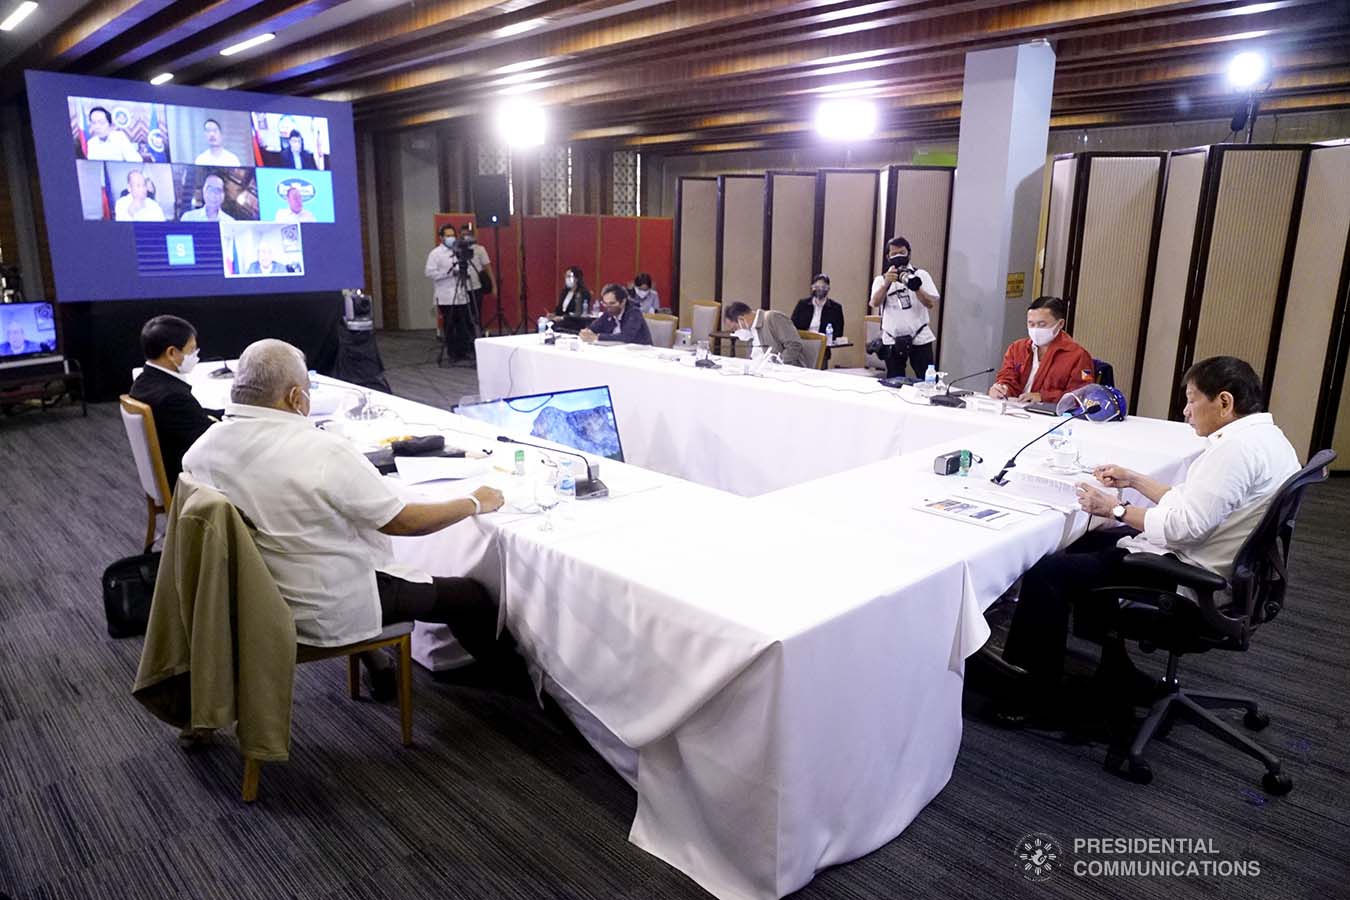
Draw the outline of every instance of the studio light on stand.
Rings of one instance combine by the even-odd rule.
[[[814,126],[817,133],[825,140],[849,142],[870,139],[877,130],[878,116],[875,104],[869,100],[853,97],[835,97],[822,100],[815,113]]]
[[[1245,143],[1253,143],[1255,121],[1258,113],[1260,95],[1270,86],[1269,65],[1265,55],[1256,51],[1245,51],[1238,54],[1230,61],[1227,71],[1228,82],[1234,91],[1241,92],[1244,96],[1234,113],[1230,125],[1232,133],[1245,132]]]
[[[542,147],[547,137],[548,121],[545,109],[538,103],[521,96],[509,96],[498,105],[493,114],[494,129],[508,150],[508,175],[512,171],[511,162],[518,152]],[[516,333],[525,333],[529,330],[527,269],[524,220],[517,230],[521,259],[519,275],[519,312]],[[527,194],[526,178],[527,166],[522,172],[522,217],[525,213],[524,198]],[[502,310],[501,275],[498,271],[497,304],[499,318]],[[499,232],[494,222],[494,233],[498,245],[496,249],[500,261]]]

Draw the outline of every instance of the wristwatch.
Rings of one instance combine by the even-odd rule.
[[[482,511],[480,502],[477,497],[471,494],[467,497],[475,506],[474,515],[479,515]]]
[[[1113,507],[1111,511],[1112,517],[1119,522],[1123,521],[1127,508],[1130,504],[1128,502],[1124,502]]]

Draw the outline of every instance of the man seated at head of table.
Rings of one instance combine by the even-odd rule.
[[[391,623],[417,621],[445,624],[475,660],[502,675],[518,661],[510,636],[497,640],[497,604],[482,584],[469,578],[428,576],[395,564],[389,535],[427,535],[502,506],[502,493],[490,487],[479,487],[471,496],[436,502],[407,502],[398,495],[353,444],[309,422],[309,378],[303,352],[282,340],[266,339],[250,344],[239,359],[224,420],[201,437],[184,456],[183,471],[193,479],[224,494],[253,523],[258,550],[293,613],[299,643],[322,647],[341,646],[373,638]],[[381,651],[363,655],[373,697],[390,700],[395,694],[394,662]]]
[[[1110,492],[1086,482],[1078,485],[1080,507],[1092,515],[1115,520],[1120,527],[1089,532],[1068,548],[1043,558],[1025,574],[1002,659],[1027,671],[1021,698],[1008,705],[1002,715],[1007,724],[1017,724],[1029,715],[1050,712],[1062,675],[1071,608],[1076,630],[1094,634],[1103,644],[1102,671],[1151,691],[1156,685],[1132,667],[1121,638],[1105,639],[1112,602],[1093,595],[1092,589],[1113,585],[1176,588],[1176,582],[1139,574],[1121,563],[1131,553],[1170,555],[1230,578],[1237,551],[1259,522],[1277,489],[1300,468],[1296,452],[1270,414],[1262,411],[1262,385],[1251,365],[1234,357],[1212,357],[1194,364],[1185,375],[1185,419],[1207,444],[1180,484],[1168,485],[1118,465],[1100,465],[1092,473]],[[1156,505],[1147,509],[1119,500],[1115,491],[1131,487]]]
[[[1027,402],[1057,402],[1063,394],[1095,380],[1095,367],[1090,353],[1070,337],[1065,330],[1067,306],[1063,299],[1044,296],[1032,301],[1027,312],[1028,337],[1013,342],[1006,351],[1002,366],[988,394],[996,399],[1013,398]]]
[[[811,363],[807,357],[807,352],[798,331],[786,314],[775,310],[753,309],[746,303],[737,301],[728,305],[724,314],[726,328],[735,332],[738,339],[750,343],[752,358],[758,358],[765,352],[777,354],[785,365],[811,368]]]
[[[198,402],[186,377],[197,366],[200,350],[194,325],[183,319],[169,314],[152,317],[143,325],[140,338],[145,364],[129,391],[131,397],[150,407],[169,490],[174,490],[181,468],[184,454],[200,436],[219,420],[224,412],[217,410],[206,410]]]
[[[649,345],[653,343],[649,327],[637,303],[629,298],[627,289],[620,285],[611,283],[604,286],[601,291],[602,315],[579,333],[581,340],[589,342],[619,342]]]

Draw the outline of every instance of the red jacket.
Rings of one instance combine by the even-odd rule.
[[[1026,381],[1032,366],[1032,343],[1029,337],[1012,342],[1006,351],[1002,367],[995,382],[1007,385],[1011,398],[1029,392],[1039,393],[1042,401],[1055,402],[1065,393],[1078,387],[1095,381],[1093,360],[1089,353],[1062,330],[1043,350],[1034,385],[1027,386]]]

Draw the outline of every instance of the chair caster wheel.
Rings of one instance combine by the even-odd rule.
[[[1147,785],[1151,783],[1153,779],[1153,774],[1151,768],[1148,763],[1142,760],[1130,760],[1128,765],[1127,776],[1130,781],[1140,785]]]
[[[1275,796],[1283,796],[1289,794],[1293,787],[1292,779],[1288,775],[1281,773],[1272,773],[1268,772],[1263,776],[1262,785],[1266,793]]]
[[[1270,719],[1269,715],[1263,712],[1258,712],[1248,711],[1244,716],[1243,722],[1246,728],[1255,731],[1261,730],[1267,727],[1270,723]]]

